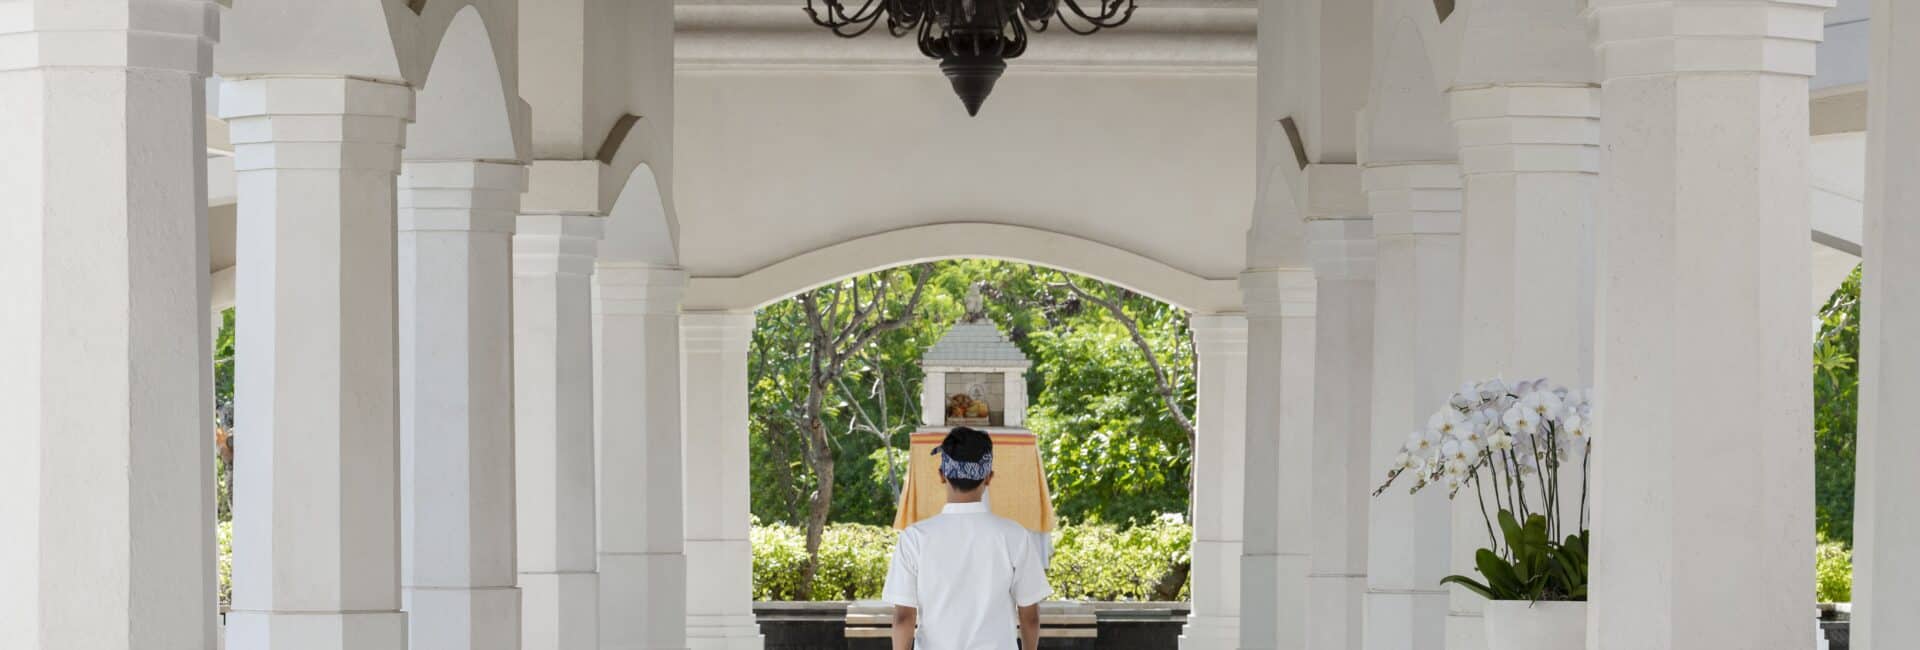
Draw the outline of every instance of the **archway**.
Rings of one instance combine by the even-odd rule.
[[[832,519],[843,524],[826,528],[828,543],[891,543],[892,533],[869,533],[849,521],[882,526],[894,522],[896,494],[890,490],[881,461],[902,454],[909,432],[940,430],[942,391],[920,385],[919,355],[962,315],[965,290],[977,280],[991,283],[984,296],[993,325],[1034,359],[1031,371],[1021,375],[1021,394],[993,394],[1015,410],[1031,396],[1028,424],[1039,437],[1048,464],[1073,463],[1078,467],[1052,467],[1054,494],[1063,522],[1110,522],[1120,526],[1067,534],[1061,557],[1070,563],[1083,561],[1091,539],[1143,539],[1176,523],[1159,521],[1162,513],[1186,520],[1186,470],[1194,447],[1182,425],[1199,427],[1200,444],[1220,461],[1206,481],[1239,474],[1239,441],[1238,409],[1222,408],[1233,389],[1198,379],[1195,338],[1211,337],[1217,324],[1191,326],[1188,311],[1140,293],[1044,265],[957,256],[930,263],[911,258],[882,263],[881,272],[834,274],[825,284],[806,287],[761,303],[748,353],[751,451],[754,513],[767,527],[755,532],[757,597],[794,598],[795,581],[778,578],[798,571],[794,549],[805,542],[806,497],[818,495],[799,451],[805,429],[791,413],[805,405],[807,347],[816,341],[802,312],[808,299],[819,309],[857,284],[870,288],[877,277],[900,283],[897,293],[918,282],[913,271],[931,267],[918,321],[855,353],[846,376],[828,385],[835,394],[821,401],[842,405],[823,419],[837,447]],[[1086,592],[1095,577],[1056,584],[1070,596],[1144,599],[1177,597],[1191,566],[1163,572],[1171,584],[1132,584],[1128,593]],[[1215,544],[1194,553],[1227,560],[1226,574],[1195,575],[1196,585],[1235,593],[1238,548]],[[823,582],[814,586],[818,598],[877,598],[878,575],[865,583]],[[1208,493],[1201,516],[1239,520],[1238,486]],[[1085,293],[1124,297],[1123,313],[1141,320],[1124,326]],[[1153,364],[1170,373],[1178,416],[1156,392]],[[1185,620],[1168,607],[1160,629],[1171,643]],[[1157,354],[1151,362],[1139,352],[1131,333],[1138,330]],[[1051,309],[1078,310],[1051,323],[1035,313]],[[845,562],[850,551],[840,548],[823,561]],[[1132,398],[1109,394],[1116,386],[1125,386]],[[1176,504],[1167,502],[1165,488],[1177,490]],[[1066,574],[1093,572],[1085,562]],[[785,375],[770,366],[797,365]],[[786,460],[775,448],[785,438]],[[835,568],[831,581],[849,577]],[[845,259],[848,267],[869,262]],[[1213,317],[1240,323],[1239,316]],[[785,504],[773,495],[784,488]],[[1213,357],[1206,364],[1232,364]],[[702,469],[689,465],[690,478]]]

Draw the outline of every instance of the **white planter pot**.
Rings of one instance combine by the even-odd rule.
[[[1489,601],[1484,610],[1484,621],[1489,650],[1586,650],[1586,602],[1567,602]]]

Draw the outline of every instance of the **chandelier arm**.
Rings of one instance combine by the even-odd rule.
[[[1100,9],[1099,13],[1090,13],[1081,7],[1078,0],[1062,0],[1061,4],[1072,14],[1086,23],[1084,27],[1074,27],[1063,13],[1060,22],[1074,33],[1084,35],[1093,33],[1102,29],[1120,27],[1128,22],[1137,6],[1135,0],[1098,0]]]
[[[824,19],[813,5],[815,0],[808,0],[805,10],[809,17],[817,26],[826,27],[838,36],[845,38],[853,38],[864,34],[871,30],[881,16],[887,14],[888,0],[865,0],[859,9],[849,13],[845,5],[839,0],[822,0],[827,11]]]
[[[1010,38],[1004,48],[1002,56],[1007,59],[1017,58],[1024,54],[1028,43],[1028,34],[1026,26],[1023,21],[1016,19],[1007,21],[1008,28],[1011,32]]]

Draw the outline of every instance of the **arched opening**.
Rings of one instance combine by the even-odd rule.
[[[910,262],[829,280],[760,305],[748,351],[749,450],[756,600],[869,600],[880,597],[894,538],[893,528],[933,514],[915,504],[930,502],[917,491],[944,487],[912,484],[914,452],[923,455],[954,425],[976,426],[1000,436],[1030,435],[1044,490],[1003,486],[1007,502],[1046,497],[1055,599],[1167,601],[1159,627],[1170,644],[1179,633],[1190,564],[1180,559],[1191,554],[1190,495],[1195,444],[1208,444],[1196,419],[1198,392],[1191,311],[1099,278],[1020,261],[960,258]],[[808,583],[808,535],[819,535],[819,568]],[[1021,448],[996,461],[997,471],[1014,471]],[[783,633],[773,625],[762,625],[770,642]],[[1000,360],[955,360],[970,353]]]

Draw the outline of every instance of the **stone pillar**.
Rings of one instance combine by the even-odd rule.
[[[1920,54],[1920,44],[1911,36],[1920,25],[1920,7],[1910,2],[1879,0],[1872,5],[1873,65],[1870,82],[1866,209],[1860,343],[1859,406],[1854,545],[1853,649],[1878,650],[1920,647],[1920,571],[1920,504],[1913,497],[1920,492],[1920,474],[1912,470],[1920,455],[1920,445],[1906,425],[1905,399],[1920,393],[1920,349],[1911,338],[1920,324],[1920,297],[1913,288],[1920,285],[1920,223],[1911,210],[1920,200],[1920,126],[1910,118],[1920,110],[1920,69],[1909,64]]]
[[[597,571],[592,313],[590,283],[603,217],[566,214],[521,214],[513,240],[514,400],[518,572],[522,598],[522,647],[526,650],[599,650],[600,579]]]
[[[409,86],[355,78],[302,76],[233,79],[222,82],[220,107],[235,145],[239,207],[237,300],[247,324],[237,332],[236,421],[247,423],[247,442],[237,448],[234,530],[234,603],[228,622],[229,646],[246,650],[400,650],[406,645],[406,623],[401,612],[397,380],[395,175],[414,92]]]
[[[1502,376],[1511,381],[1543,376],[1575,390],[1590,386],[1592,379],[1593,299],[1593,228],[1599,133],[1597,88],[1575,84],[1517,84],[1458,88],[1449,93],[1460,150],[1464,189],[1461,280],[1468,289],[1461,295],[1461,382]],[[1474,554],[1491,543],[1480,505],[1474,498],[1454,502],[1451,573],[1476,576]],[[1450,650],[1484,649],[1483,597],[1461,588],[1452,587],[1448,633]],[[1577,465],[1564,473],[1561,485],[1575,497],[1563,500],[1564,522],[1579,521],[1581,472]]]
[[[1242,528],[1239,521],[1244,497],[1242,476],[1246,426],[1247,318],[1237,315],[1193,315],[1190,324],[1198,357],[1195,420],[1197,439],[1193,455],[1193,537],[1191,553],[1192,611],[1179,642],[1182,649],[1234,648],[1240,627]]]
[[[1248,318],[1245,412],[1245,448],[1238,467],[1244,475],[1243,513],[1245,542],[1243,552],[1239,648],[1267,650],[1302,647],[1307,636],[1307,584],[1310,571],[1313,428],[1314,280],[1310,269],[1244,271],[1240,281]]]
[[[0,10],[0,172],[0,329],[0,445],[0,622],[0,636],[9,647],[66,649],[205,648],[214,645],[212,443],[205,188],[204,80],[218,29],[218,7],[205,0],[27,0]]]
[[[1589,646],[1602,649],[1805,648],[1812,637],[1813,494],[1809,322],[1808,82],[1828,0],[1592,0],[1589,8],[1603,65],[1601,175],[1597,247],[1596,436],[1592,491],[1593,546]]]
[[[1424,428],[1431,413],[1442,407],[1459,382],[1461,225],[1461,180],[1458,166],[1448,163],[1371,166],[1364,171],[1363,182],[1374,217],[1376,255],[1370,479],[1377,481],[1385,477],[1387,463],[1403,445],[1409,433]],[[1438,581],[1449,573],[1450,509],[1444,489],[1428,489],[1417,495],[1406,494],[1411,483],[1403,482],[1369,502],[1369,538],[1366,648],[1373,650],[1438,650],[1446,641],[1447,592]]]
[[[524,164],[469,161],[406,161],[400,178],[398,235],[403,608],[408,614],[409,650],[514,650],[519,647],[521,602],[516,586],[511,241],[526,173]]]
[[[599,479],[600,647],[610,650],[659,650],[688,648],[688,549],[683,540],[681,338],[678,311],[686,274],[676,269],[603,262],[596,269],[599,384],[597,392]],[[737,490],[745,497],[745,347],[743,338],[736,366],[739,372],[740,476]],[[742,573],[750,571],[750,554],[726,558],[738,563]],[[684,451],[688,460],[705,451],[689,446]],[[746,516],[743,504],[740,538],[744,548]],[[688,480],[694,480],[702,470],[689,464]],[[749,586],[742,588],[741,597],[751,599]],[[701,511],[684,510],[689,521]],[[702,572],[700,585],[712,574]]]
[[[1314,266],[1315,292],[1312,470],[1311,571],[1308,578],[1308,648],[1316,650],[1361,650],[1367,585],[1368,506],[1374,484],[1371,431],[1375,241],[1371,219],[1319,219],[1308,224],[1309,249]]]
[[[749,481],[747,355],[755,320],[752,313],[690,313],[681,315],[685,421],[686,557],[688,572],[701,578],[686,585],[687,644],[695,650],[758,650],[764,646],[752,608]]]

